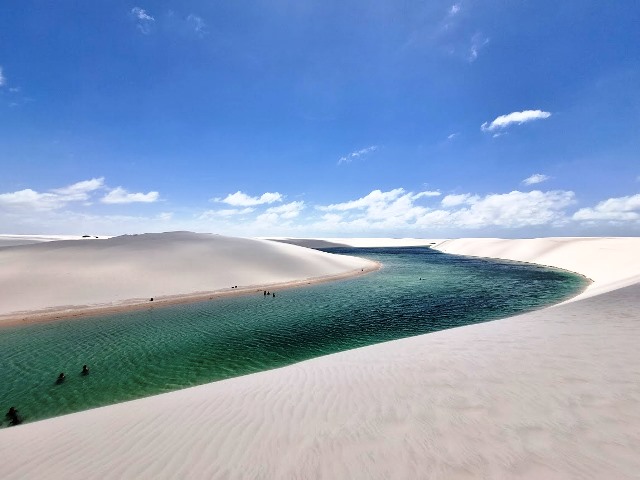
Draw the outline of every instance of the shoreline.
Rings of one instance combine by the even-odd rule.
[[[383,265],[379,262],[369,261],[375,265],[338,274],[259,285],[238,286],[235,290],[230,288],[211,291],[153,297],[153,301],[146,299],[136,298],[125,300],[112,304],[85,305],[54,307],[42,310],[15,312],[0,315],[0,329],[19,326],[80,319],[89,317],[131,312],[149,309],[167,307],[175,305],[196,303],[236,296],[242,296],[274,289],[289,290],[336,281],[351,279],[380,270]]]

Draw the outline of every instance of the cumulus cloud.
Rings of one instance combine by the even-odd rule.
[[[151,203],[157,201],[159,198],[159,193],[155,191],[151,191],[147,193],[130,193],[122,187],[116,187],[104,196],[101,200],[102,203],[109,204],[124,204],[140,202],[141,203]]]
[[[385,228],[389,229],[401,227],[414,222],[417,217],[427,212],[426,208],[415,204],[416,200],[425,196],[423,192],[416,193],[408,192],[402,188],[398,188],[386,192],[375,190],[365,196],[356,200],[316,207],[321,211],[333,213],[333,216],[325,216],[324,221],[329,220],[335,224],[339,223],[343,226],[348,226],[362,229],[373,228]],[[342,212],[341,214],[334,212]]]
[[[388,191],[375,190],[361,198],[345,202],[317,207],[321,211],[326,212],[313,227],[326,230],[352,230],[429,229],[455,228],[460,229],[477,229],[493,227],[512,228],[543,225],[554,226],[566,223],[567,219],[565,212],[566,208],[574,203],[574,193],[569,191],[555,191],[545,192],[539,191],[525,192],[515,191],[503,194],[491,194],[484,196],[469,193],[446,196],[435,206],[419,205],[415,202],[422,195],[399,188]]]
[[[500,129],[504,129],[513,124],[521,124],[535,120],[549,118],[552,113],[540,110],[526,110],[519,112],[514,112],[504,115],[499,116],[491,122],[484,122],[481,126],[481,131],[490,132]]]
[[[252,197],[240,191],[238,191],[233,194],[229,194],[224,199],[218,198],[213,199],[212,201],[224,203],[236,207],[247,207],[265,204],[269,204],[282,201],[283,197],[279,192],[267,192],[258,197]]]
[[[31,189],[25,189],[19,191],[8,193],[0,194],[0,204],[4,209],[19,210],[29,210],[38,211],[51,210],[60,208],[66,204],[58,195],[50,193],[40,193]]]
[[[608,199],[599,203],[594,208],[583,208],[574,213],[573,220],[590,222],[597,221],[606,221],[621,222],[636,221],[640,220],[640,193],[635,195]]]
[[[271,207],[266,210],[266,213],[274,213],[278,215],[282,218],[294,218],[298,216],[300,212],[304,209],[304,201],[295,201],[275,207]]]
[[[299,216],[300,212],[305,208],[304,201],[295,201],[275,207],[270,207],[263,213],[257,216],[256,223],[259,227],[270,225],[276,225],[289,224],[291,220]]]
[[[527,226],[550,225],[558,225],[566,222],[565,209],[574,203],[575,194],[570,191],[551,191],[547,192],[537,191],[525,192],[513,191],[505,194],[490,194],[483,197],[468,194],[463,203],[468,205],[461,208],[444,211],[432,211],[419,221],[423,224],[434,226],[453,226],[461,228],[470,228],[497,227],[513,228]]]
[[[25,211],[47,211],[61,208],[72,202],[88,201],[90,193],[102,187],[104,182],[104,178],[94,178],[89,180],[78,182],[68,186],[41,193],[29,188],[14,192],[0,194],[0,207],[6,210]]]
[[[377,150],[379,148],[375,145],[373,145],[368,147],[352,152],[342,157],[338,161],[338,165],[345,163],[349,163],[355,159],[362,156],[366,155]]]
[[[454,194],[446,195],[441,201],[441,205],[446,208],[452,207],[468,203],[472,203],[478,200],[479,197],[468,194]]]
[[[146,10],[136,6],[137,7],[133,7],[130,13],[135,22],[137,27],[140,32],[146,35],[150,33],[155,22],[155,18],[149,14]]]
[[[542,174],[534,174],[529,177],[523,180],[522,183],[526,185],[530,185],[537,184],[544,182],[550,179],[550,177],[546,175]]]

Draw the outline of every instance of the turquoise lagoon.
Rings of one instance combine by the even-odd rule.
[[[394,248],[354,249],[340,248],[327,251],[366,257],[383,263],[382,270],[361,277],[277,292],[275,299],[258,293],[189,304],[170,306],[104,316],[0,329],[0,363],[3,375],[0,391],[0,408],[17,407],[26,422],[133,399],[283,366],[315,357],[381,342],[504,317],[553,304],[576,294],[587,285],[584,278],[568,272],[519,263],[446,255],[427,248]],[[67,379],[61,386],[54,383],[59,372],[65,372]],[[86,378],[79,374],[83,364],[89,364],[91,372]]]

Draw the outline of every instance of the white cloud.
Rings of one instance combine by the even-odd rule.
[[[103,187],[104,178],[92,178],[94,179],[78,182],[68,186],[41,193],[29,188],[14,192],[0,194],[0,206],[8,210],[31,211],[45,211],[58,209],[63,207],[72,202],[88,201],[89,197],[89,193]]]
[[[155,21],[154,17],[150,15],[143,9],[139,7],[133,7],[131,11],[132,15],[134,15],[138,20],[147,21]]]
[[[265,204],[269,204],[282,201],[283,197],[279,192],[267,192],[258,197],[252,197],[238,190],[236,193],[227,195],[224,199],[218,198],[213,199],[212,201],[224,203],[237,207],[245,207]]]
[[[513,228],[527,226],[550,225],[558,225],[566,222],[564,210],[574,202],[575,193],[568,191],[551,191],[547,192],[537,191],[525,192],[514,191],[504,194],[491,194],[481,197],[474,195],[469,195],[464,201],[471,206],[449,211],[447,216],[441,211],[436,211],[420,221],[427,221],[427,225],[466,228],[498,227]]]
[[[25,210],[42,211],[60,208],[66,204],[61,198],[61,196],[51,193],[40,193],[30,189],[26,189],[9,193],[0,194],[0,207],[13,210]]]
[[[3,74],[3,69],[0,65],[0,86],[4,86],[6,83],[6,79]]]
[[[140,32],[146,35],[150,33],[155,21],[154,17],[147,13],[147,11],[137,6],[133,7],[130,13],[136,22],[137,27]]]
[[[454,16],[460,12],[461,8],[461,7],[460,3],[456,3],[450,7],[448,12],[449,16]]]
[[[377,145],[373,145],[350,153],[342,157],[338,161],[338,165],[345,163],[349,163],[355,159],[362,156],[366,155],[378,149]]]
[[[550,177],[546,175],[542,174],[534,174],[529,177],[523,180],[522,183],[526,185],[530,185],[537,184],[544,182],[550,179]]]
[[[478,58],[480,50],[486,46],[489,42],[489,39],[483,36],[482,34],[478,33],[472,37],[471,42],[469,49],[468,62],[474,62]]]
[[[388,191],[375,190],[359,199],[316,208],[326,213],[312,226],[320,230],[349,231],[403,230],[412,229],[456,229],[513,228],[544,225],[555,226],[566,223],[567,219],[565,211],[568,206],[574,203],[574,193],[569,191],[531,192],[514,191],[509,193],[481,196],[469,193],[445,196],[438,207],[432,208],[418,205],[414,202],[422,196],[400,188]]]
[[[385,192],[377,189],[365,196],[355,200],[324,206],[317,207],[318,210],[328,212],[343,212],[339,218],[335,216],[325,217],[323,221],[329,221],[333,224],[339,221],[341,226],[358,229],[390,229],[402,227],[412,223],[421,215],[427,211],[426,207],[414,205],[415,200],[427,196],[433,196],[434,192],[421,192],[416,194],[405,191],[402,187]]]
[[[208,210],[202,213],[198,218],[201,219],[208,219],[217,217],[221,217],[225,218],[243,215],[246,215],[255,211],[256,209],[249,207],[242,209],[230,209],[212,210]]]
[[[478,200],[479,196],[473,196],[470,194],[451,194],[444,197],[441,201],[441,205],[446,208],[452,207],[468,203],[472,203]]]
[[[155,191],[147,192],[149,193],[128,193],[123,187],[116,187],[101,199],[101,202],[107,204],[125,204],[138,202],[145,203],[151,203],[157,201],[159,198],[159,193]]]
[[[447,138],[448,140],[452,140],[459,136],[459,132],[455,132],[448,135]]]
[[[271,207],[266,210],[266,213],[273,213],[278,214],[282,218],[294,218],[298,216],[300,212],[304,209],[304,201],[295,201],[275,207]]]
[[[0,206],[7,210],[21,211],[25,212],[32,211],[49,211],[63,208],[72,203],[81,203],[86,206],[91,204],[92,195],[98,191],[104,189],[104,177],[81,181],[64,187],[52,189],[47,192],[38,192],[32,189],[25,189],[15,192],[0,194]],[[129,193],[121,187],[116,187],[101,199],[101,203],[112,204],[117,204],[137,202],[154,202],[158,200],[159,196],[158,192],[138,193]]]
[[[580,221],[595,221],[599,220],[604,221],[635,221],[640,220],[640,194],[635,195],[608,199],[599,203],[594,208],[583,208],[574,213],[573,219]]]
[[[270,207],[262,214],[257,216],[256,221],[256,226],[259,228],[272,225],[286,225],[290,224],[292,219],[297,217],[305,207],[303,201],[296,201],[276,207]]]
[[[202,37],[202,36],[206,35],[207,31],[206,24],[202,18],[198,16],[193,14],[189,14],[186,19],[187,23],[191,26],[197,35]]]
[[[364,209],[376,205],[385,204],[396,199],[406,191],[402,188],[398,188],[387,192],[383,192],[380,190],[375,190],[365,196],[358,199],[341,203],[333,204],[317,207],[323,211],[344,211],[356,209]]]
[[[530,121],[549,118],[552,113],[540,110],[526,110],[519,112],[514,112],[504,115],[499,116],[490,123],[486,122],[481,125],[481,130],[487,132],[505,128],[515,123],[519,125]]]
[[[84,200],[88,199],[88,193],[102,188],[104,184],[104,178],[100,177],[78,182],[69,186],[51,190],[55,193],[65,197],[70,197],[76,200]]]
[[[440,196],[442,192],[436,191],[422,191],[412,196],[414,200],[425,197],[431,197]]]

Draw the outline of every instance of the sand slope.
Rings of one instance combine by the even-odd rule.
[[[566,240],[564,258],[570,258],[573,244],[583,252],[563,267],[583,273],[596,280],[589,290],[626,283],[627,287],[508,319],[454,329],[335,354],[275,370],[62,417],[0,431],[0,478],[336,478],[529,479],[625,479],[640,478],[640,316],[639,312],[640,286],[616,260],[618,251],[604,247],[612,242],[606,239],[587,242]],[[473,249],[472,254],[513,258],[524,255],[522,243],[495,239]],[[546,259],[556,241],[542,238],[527,245]],[[640,247],[640,238],[621,241],[630,259]],[[473,242],[460,244],[459,253],[471,252]],[[610,271],[606,281],[597,279],[597,272]],[[440,247],[457,252],[455,241]]]
[[[246,287],[281,283],[329,276],[372,267],[374,263],[353,257],[334,255],[275,242],[186,232],[119,236],[107,239],[80,241],[53,241],[28,245],[0,248],[0,317],[22,311],[77,309],[82,306],[111,305],[146,302],[153,296],[156,302],[163,297],[226,290],[233,286]]]
[[[443,252],[463,255],[487,257],[514,260],[558,267],[585,275],[595,282],[586,292],[573,300],[580,299],[640,282],[640,239],[636,237],[612,237],[608,238],[586,237],[555,237],[557,238],[533,239],[504,239],[488,238],[458,239],[439,242],[434,248]]]

